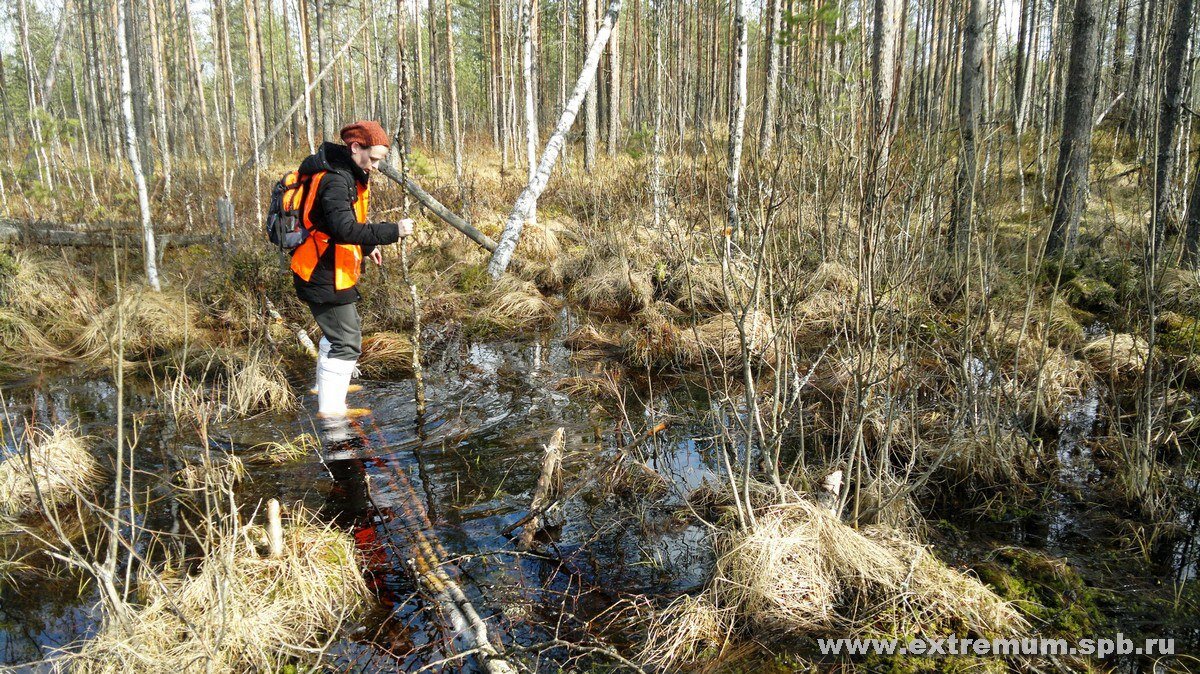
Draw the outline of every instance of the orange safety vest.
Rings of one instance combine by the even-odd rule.
[[[310,237],[294,251],[291,260],[291,270],[305,281],[309,281],[320,260],[330,246],[330,237],[315,227],[310,218],[311,211],[315,202],[320,181],[326,172],[322,171],[311,175],[301,212],[303,226],[308,230]],[[335,243],[334,248],[334,282],[335,290],[343,290],[356,286],[361,270],[363,257],[361,246],[356,244]],[[366,222],[370,188],[356,181],[357,197],[354,207],[357,222],[361,224]]]

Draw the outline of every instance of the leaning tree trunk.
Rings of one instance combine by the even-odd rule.
[[[1064,103],[1062,131],[1055,184],[1055,208],[1047,244],[1047,254],[1068,256],[1072,254],[1078,232],[1079,220],[1087,202],[1088,180],[1097,62],[1098,23],[1097,18],[1098,0],[1076,0],[1074,24],[1068,70],[1066,98]]]
[[[1158,124],[1154,192],[1154,203],[1148,240],[1150,259],[1157,262],[1166,232],[1170,230],[1179,231],[1169,224],[1168,214],[1172,194],[1171,181],[1175,163],[1175,138],[1180,113],[1183,83],[1183,65],[1186,55],[1192,16],[1192,0],[1178,0],[1175,5],[1163,70],[1164,90]]]
[[[544,189],[583,101],[595,82],[597,67],[621,8],[622,0],[612,0],[596,35],[590,46],[586,59],[572,94],[557,123],[554,131],[545,146],[534,177],[519,196],[507,220],[499,241],[488,265],[488,273],[494,279],[498,279],[506,269],[517,245],[522,228],[536,208],[537,201]]]
[[[959,120],[961,145],[956,184],[953,215],[951,224],[952,242],[955,250],[960,253],[966,250],[972,235],[972,222],[977,170],[977,135],[981,105],[982,51],[979,46],[983,24],[983,0],[969,0],[964,30],[959,107]]]
[[[145,271],[148,285],[155,291],[160,290],[157,268],[157,255],[151,216],[148,190],[138,150],[138,141],[134,120],[129,54],[126,32],[126,18],[124,0],[117,0],[116,5],[117,22],[116,30],[119,64],[121,107],[124,125],[125,144],[137,191],[144,242]]]
[[[730,102],[726,205],[728,234],[731,238],[737,234],[739,226],[739,215],[738,202],[747,100],[747,85],[748,51],[746,17],[747,13],[746,0],[735,0],[734,26],[733,24],[735,56]]]

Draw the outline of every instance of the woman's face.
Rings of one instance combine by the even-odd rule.
[[[377,168],[380,162],[385,158],[389,151],[389,147],[384,145],[364,146],[355,141],[350,144],[350,152],[353,160],[360,168],[369,173]]]

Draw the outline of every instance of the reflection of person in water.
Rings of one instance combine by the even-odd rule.
[[[362,456],[369,443],[365,436],[359,435],[350,439],[328,444],[325,455],[339,455],[353,457],[325,462],[334,482],[321,509],[322,519],[350,532],[364,563],[364,574],[370,587],[381,600],[390,605],[389,591],[383,580],[387,572],[387,554],[376,523],[376,509],[373,504],[368,489],[366,464]]]

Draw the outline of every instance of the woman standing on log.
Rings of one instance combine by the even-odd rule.
[[[320,339],[316,379],[319,417],[330,419],[364,414],[368,410],[348,408],[345,400],[361,349],[362,337],[360,319],[355,304],[361,297],[356,284],[367,258],[381,266],[383,258],[377,246],[395,243],[412,232],[412,220],[406,218],[398,223],[367,223],[370,172],[387,156],[391,141],[377,121],[357,121],[344,127],[339,132],[343,144],[327,142],[300,164],[299,173],[310,182],[302,209],[303,224],[311,234],[292,254],[291,268],[298,297],[308,305],[324,336]]]

